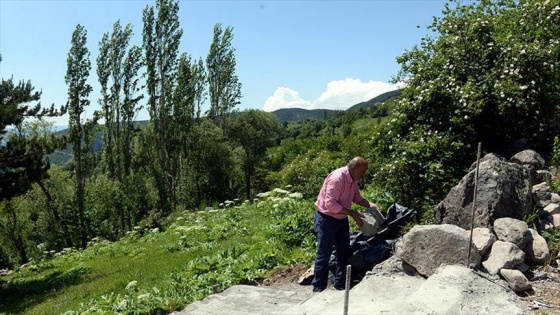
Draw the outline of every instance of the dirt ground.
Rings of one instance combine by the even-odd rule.
[[[526,302],[529,308],[534,311],[534,314],[541,314],[560,315],[560,269],[554,269],[550,268],[546,273],[546,277],[539,276],[539,272],[536,272],[536,277],[531,280],[532,290],[531,290],[518,294],[522,300]],[[542,302],[546,305],[542,306],[541,302]]]
[[[531,280],[532,290],[526,291],[518,295],[525,305],[530,314],[541,315],[545,314],[552,315],[560,315],[560,269],[549,268],[545,276],[539,271],[535,272],[534,276]],[[293,266],[277,268],[267,275],[263,281],[259,282],[259,285],[273,287],[280,289],[305,292],[307,291],[311,292],[312,288],[308,285],[298,285],[298,279],[308,270],[309,266],[301,264]]]

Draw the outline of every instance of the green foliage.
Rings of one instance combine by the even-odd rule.
[[[214,27],[213,38],[208,55],[206,59],[206,66],[208,70],[208,77],[207,75],[209,94],[210,108],[208,112],[208,116],[225,129],[227,117],[240,102],[242,96],[241,89],[242,85],[237,76],[236,69],[235,50],[232,45],[233,36],[233,27],[227,27],[223,30],[221,24],[217,23]]]
[[[30,81],[15,84],[12,77],[7,80],[2,77],[0,87],[0,181],[3,185],[0,189],[0,202],[21,194],[28,190],[33,183],[42,179],[49,167],[48,161],[44,159],[44,154],[49,154],[61,145],[61,141],[43,131],[51,127],[46,122],[39,120],[38,122],[25,124],[24,117],[58,116],[66,111],[63,107],[60,112],[54,109],[54,105],[50,108],[41,108],[39,101],[42,92],[36,92]],[[8,133],[7,129],[9,125],[16,129],[12,132]]]
[[[183,211],[173,215],[172,222],[163,233],[158,229],[135,228],[118,241],[113,243],[95,238],[84,250],[66,249],[50,258],[25,269],[16,270],[15,274],[0,279],[8,283],[0,289],[2,310],[12,313],[44,314],[49,313],[88,314],[125,312],[139,314],[166,313],[183,308],[187,304],[211,294],[213,285],[221,291],[232,285],[254,283],[275,267],[297,263],[310,263],[315,246],[312,225],[313,206],[311,202],[301,200],[302,195],[279,189],[262,195],[256,203],[227,202],[231,206],[221,210],[190,212]]]
[[[187,145],[189,150],[188,160],[184,166],[184,171],[186,176],[185,181],[180,183],[179,197],[185,201],[183,204],[190,206],[198,205],[204,200],[210,202],[221,200],[232,199],[236,196],[239,196],[243,190],[243,186],[242,153],[234,149],[231,142],[226,137],[222,129],[217,126],[210,120],[205,119],[192,128]],[[191,204],[186,204],[186,200],[190,200]]]
[[[550,168],[554,175],[551,179],[547,179],[552,190],[556,192],[560,192],[560,138],[555,136],[553,148],[553,153],[551,158],[549,162]]]
[[[560,139],[559,137],[555,137],[554,139],[552,156],[550,160],[550,164],[553,166],[560,167]]]
[[[179,17],[179,2],[171,0],[157,0],[155,6],[147,6],[143,12],[143,45],[146,69],[146,91],[148,96],[147,107],[153,127],[148,144],[151,148],[153,157],[150,161],[153,165],[150,170],[156,184],[161,212],[166,215],[172,211],[176,201],[175,197],[178,165],[179,147],[174,139],[180,131],[174,129],[173,117],[175,109],[178,113],[184,112],[179,107],[185,104],[172,102],[177,84],[179,56],[179,46],[183,31],[180,26]]]
[[[279,122],[275,119],[273,115],[259,110],[245,110],[232,116],[228,125],[230,137],[242,147],[243,153],[242,163],[245,177],[245,195],[246,199],[251,199],[251,190],[254,179],[255,169],[257,164],[265,155],[267,148],[276,144],[276,136],[280,128]]]
[[[289,247],[305,247],[301,249],[311,252],[314,250],[308,246],[313,243],[313,222],[314,206],[313,202],[299,200],[304,196],[300,193],[291,193],[287,190],[279,189],[275,189],[267,194],[261,194],[257,196],[265,199],[257,204],[258,208],[272,209],[270,214],[273,222],[266,226],[266,231],[268,239],[279,240]]]
[[[557,256],[560,252],[560,231],[552,232],[547,231],[543,231],[542,234],[543,237],[546,241],[550,251],[550,256],[553,257],[557,257]]]
[[[376,171],[373,177],[373,182],[378,183],[395,198],[395,202],[420,210],[424,206],[426,211],[439,201],[455,182],[456,178],[462,174],[463,169],[454,169],[450,167],[461,162],[466,164],[473,152],[466,151],[470,148],[450,133],[431,132],[419,126],[414,130],[402,137],[398,135],[391,139],[394,128],[391,124],[381,125],[378,131],[373,146],[375,150],[374,156],[384,157],[380,159],[372,158],[372,169]],[[447,150],[440,150],[443,146]],[[381,134],[390,136],[382,137]]]
[[[293,189],[302,193],[305,198],[316,198],[326,176],[333,170],[346,165],[348,162],[349,158],[340,152],[331,152],[311,149],[305,153],[294,158],[290,163],[280,171],[276,173],[271,173],[267,179],[271,184],[282,187],[288,185],[293,185]]]

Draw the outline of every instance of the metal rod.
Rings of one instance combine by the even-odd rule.
[[[348,313],[349,293],[351,281],[351,265],[347,265],[346,270],[345,294],[344,303],[344,315],[347,315]]]
[[[478,146],[477,157],[474,184],[473,200],[472,207],[471,222],[470,231],[470,235],[468,247],[467,261],[466,265],[468,269],[470,266],[470,259],[472,243],[474,226],[474,219],[476,206],[477,188],[478,177],[479,169],[479,164],[481,153],[481,144],[479,141]]]

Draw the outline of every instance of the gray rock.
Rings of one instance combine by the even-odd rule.
[[[547,182],[541,182],[541,183],[533,185],[532,190],[533,193],[540,192],[548,192],[550,191],[550,187]]]
[[[556,214],[560,214],[560,204],[555,203],[551,203],[545,207],[544,210],[548,212],[552,215]]]
[[[412,266],[421,274],[425,276],[431,276],[437,268],[445,265],[466,264],[467,256],[469,245],[469,238],[465,230],[455,225],[443,224],[445,225],[416,225],[395,244],[395,255]],[[481,258],[476,246],[471,246],[471,252],[469,266],[476,268],[480,263]]]
[[[487,154],[481,161],[479,167],[479,175],[476,210],[474,220],[474,227],[491,227],[494,220],[504,217],[510,217],[518,219],[522,219],[532,211],[532,191],[531,170],[520,165],[510,162],[494,154]],[[470,229],[474,188],[475,168],[463,177],[459,184],[452,188],[444,200],[437,205],[435,211],[435,224],[454,224],[466,229]]]
[[[401,275],[416,276],[421,277],[419,273],[418,273],[416,269],[400,259],[394,255],[389,258],[381,263],[376,265],[372,270],[370,274],[381,275],[389,276],[398,274]]]
[[[498,240],[505,241],[513,243],[518,247],[523,250],[529,241],[531,237],[531,234],[528,228],[528,224],[523,221],[512,218],[501,218],[494,221],[494,231],[498,239]]]
[[[500,269],[500,273],[506,281],[511,289],[515,292],[520,292],[528,290],[532,288],[531,284],[521,271],[513,269]]]
[[[473,229],[473,242],[477,248],[481,256],[484,256],[492,246],[492,245],[497,239],[490,229],[486,228],[479,227]],[[471,233],[468,230],[467,233]]]
[[[498,239],[493,245],[490,251],[488,258],[482,264],[487,271],[491,274],[498,274],[500,270],[505,268],[510,269],[524,262],[525,258],[525,253],[514,244],[509,242],[499,241]]]
[[[364,215],[362,219],[364,224],[361,228],[361,231],[364,236],[372,236],[380,230],[381,226],[386,219],[376,210],[372,208],[367,208],[363,214]]]
[[[529,262],[543,265],[550,257],[550,251],[546,241],[542,236],[538,234],[538,232],[533,229],[529,229],[532,236],[525,249],[526,256],[526,260]]]
[[[298,278],[298,284],[303,285],[310,285],[312,282],[314,275],[314,263],[307,271]]]
[[[551,193],[551,203],[553,203],[560,204],[560,195],[556,193]]]
[[[541,170],[545,168],[545,160],[536,152],[532,150],[524,150],[514,155],[510,160],[515,163],[525,166],[532,166],[537,170]]]

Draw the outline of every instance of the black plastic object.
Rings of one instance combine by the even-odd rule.
[[[368,238],[361,233],[355,232],[350,234],[350,247],[352,255],[348,262],[352,267],[352,281],[360,281],[367,271],[372,270],[374,266],[380,263],[391,256],[391,249],[393,244],[400,235],[402,228],[408,223],[413,221],[416,216],[416,211],[395,203],[388,208],[386,215],[386,219],[382,225],[380,231]],[[331,273],[330,277],[331,281],[336,267],[336,252],[334,251],[330,257],[329,266]]]

